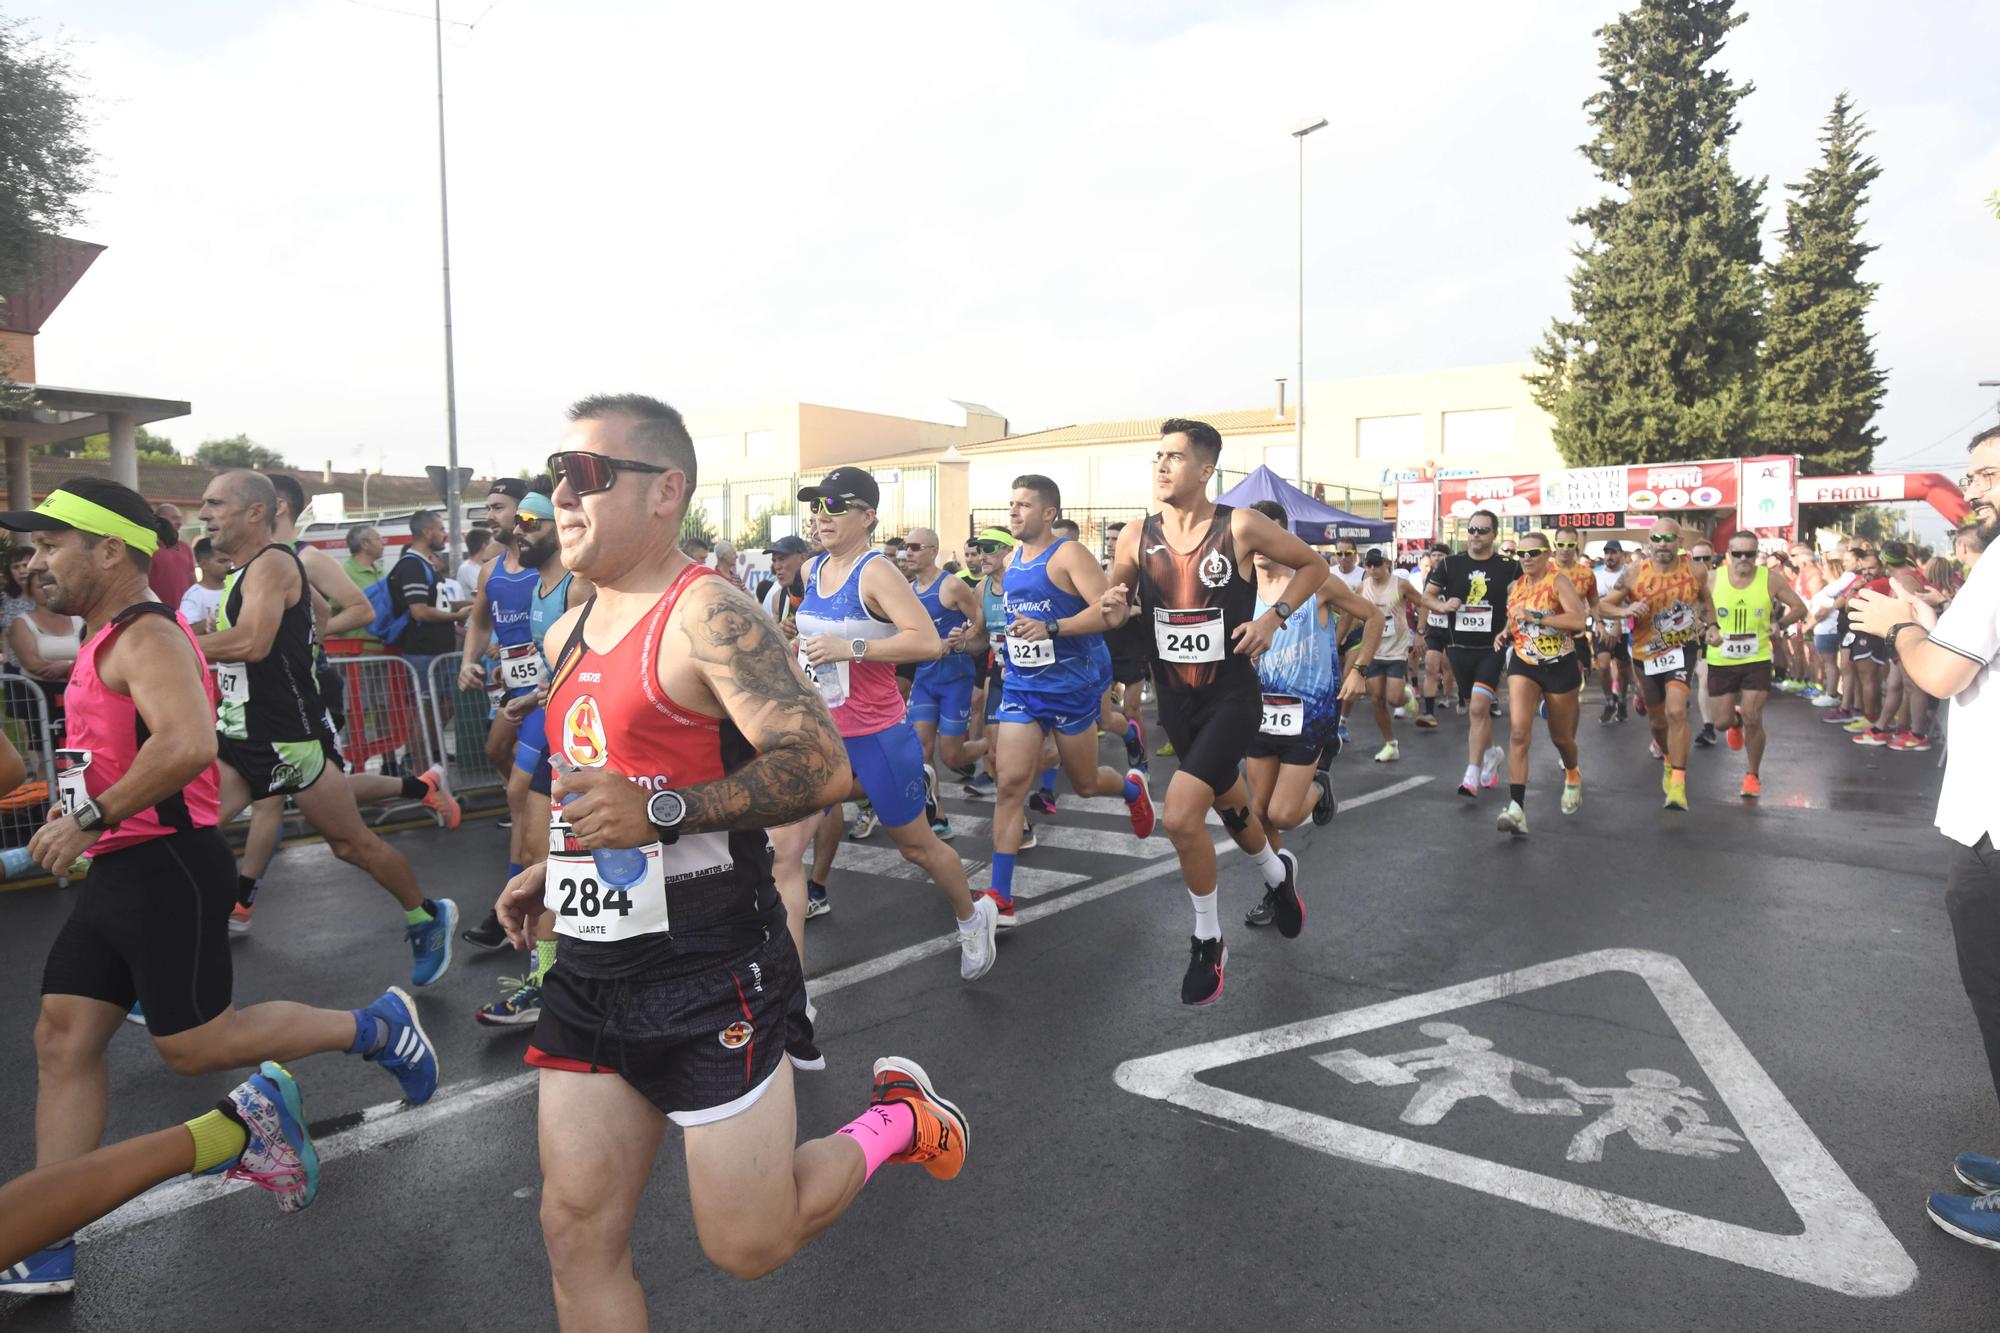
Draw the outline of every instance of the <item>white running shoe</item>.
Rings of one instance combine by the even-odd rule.
[[[1583,787],[1580,779],[1575,782],[1565,781],[1561,802],[1561,810],[1564,815],[1573,815],[1581,808],[1583,796]]]
[[[1374,763],[1388,763],[1397,761],[1400,756],[1399,742],[1392,740],[1387,742],[1374,756]]]
[[[1506,752],[1501,746],[1493,745],[1486,750],[1482,757],[1480,769],[1480,784],[1484,789],[1495,786],[1500,768],[1506,757]]]
[[[1510,800],[1496,821],[1496,829],[1517,836],[1525,836],[1528,831],[1525,813],[1519,804]]]
[[[978,925],[971,931],[960,929],[959,934],[961,949],[961,975],[963,980],[970,981],[977,980],[990,971],[997,959],[997,906],[990,897],[980,897],[973,902]]]

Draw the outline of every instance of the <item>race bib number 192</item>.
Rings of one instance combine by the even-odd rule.
[[[1685,651],[1683,647],[1678,646],[1643,661],[1645,675],[1659,675],[1681,670],[1685,664]]]

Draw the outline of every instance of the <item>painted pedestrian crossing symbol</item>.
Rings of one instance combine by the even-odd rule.
[[[1408,1172],[1486,1193],[1554,1215],[1858,1297],[1895,1296],[1913,1285],[1917,1268],[1872,1205],[1828,1152],[1678,959],[1645,950],[1609,949],[1545,963],[1487,978],[1128,1061],[1113,1075],[1120,1087],[1346,1161]],[[1553,1053],[1510,1051],[1445,1014],[1606,973],[1637,976],[1665,1013],[1694,1066],[1680,1073],[1633,1062],[1623,1079],[1578,1080]],[[1590,1182],[1601,1174],[1648,1161],[1671,1171],[1740,1172],[1759,1161],[1801,1223],[1796,1230],[1770,1231],[1641,1199]],[[1343,1109],[1355,1095],[1382,1092],[1382,1110],[1423,1136],[1399,1134],[1204,1082],[1202,1074],[1295,1054],[1341,1080]],[[1468,1116],[1466,1134],[1494,1111],[1522,1118],[1523,1133],[1547,1135],[1545,1171],[1482,1157],[1431,1140]],[[1412,1024],[1426,1043],[1388,1051],[1363,1035]],[[1686,1077],[1698,1069],[1713,1097]]]
[[[1398,1118],[1411,1125],[1437,1125],[1460,1101],[1479,1098],[1519,1115],[1582,1117],[1587,1106],[1605,1109],[1573,1135],[1565,1154],[1568,1162],[1601,1162],[1606,1141],[1622,1133],[1636,1147],[1658,1152],[1712,1159],[1737,1152],[1741,1134],[1710,1122],[1703,1093],[1685,1085],[1675,1073],[1645,1068],[1626,1071],[1627,1087],[1587,1088],[1538,1066],[1495,1052],[1493,1042],[1451,1022],[1426,1022],[1417,1031],[1442,1043],[1378,1058],[1348,1047],[1311,1057],[1314,1061],[1352,1083],[1386,1087],[1419,1085]],[[1526,1097],[1515,1086],[1518,1078],[1563,1090],[1560,1096]]]

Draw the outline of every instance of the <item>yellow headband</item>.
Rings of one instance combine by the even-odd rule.
[[[129,546],[151,557],[157,552],[159,541],[156,530],[145,527],[73,492],[56,489],[34,511],[58,520],[77,530],[94,535],[119,538]]]

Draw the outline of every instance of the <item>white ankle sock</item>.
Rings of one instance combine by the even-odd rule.
[[[1481,771],[1477,765],[1467,765],[1462,785],[1477,788]]]
[[[1262,874],[1267,887],[1274,888],[1281,884],[1285,877],[1285,866],[1276,851],[1267,840],[1265,848],[1251,858]]]
[[[1194,908],[1195,920],[1194,937],[1201,939],[1219,939],[1221,935],[1219,908],[1219,887],[1206,896],[1199,896],[1190,891],[1190,898]]]

